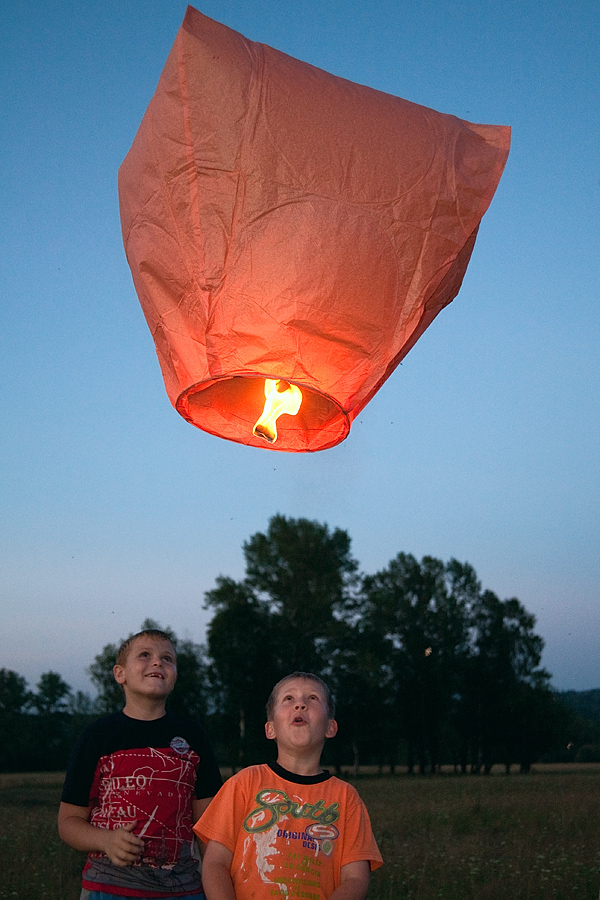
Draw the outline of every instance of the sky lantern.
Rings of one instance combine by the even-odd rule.
[[[156,346],[168,396],[179,413],[192,424],[212,434],[248,445],[288,451],[316,451],[336,445],[348,435],[351,424],[436,316],[457,295],[472,252],[479,223],[491,201],[506,162],[510,137],[509,127],[475,124],[342,79],[254,41],[188,8],[153,97],[118,175],[124,244],[135,287]]]

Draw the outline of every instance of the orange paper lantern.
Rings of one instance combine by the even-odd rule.
[[[352,422],[442,308],[457,295],[472,251],[478,226],[492,198],[508,155],[510,128],[474,124],[341,79],[242,36],[189,7],[135,140],[118,174],[124,243],[135,286],[155,343],[168,395],[181,416],[205,431],[240,443],[289,451],[316,451],[335,445],[347,436]],[[265,378],[300,387],[303,399],[298,413],[280,418],[276,443],[268,444],[253,429],[265,402]]]

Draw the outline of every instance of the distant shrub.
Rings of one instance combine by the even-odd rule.
[[[540,758],[539,762],[543,764],[554,763],[571,763],[575,761],[576,757],[576,751],[572,748],[567,747],[559,749],[553,750],[546,753]]]
[[[576,757],[576,761],[584,763],[595,763],[600,762],[600,744],[585,744],[579,748]]]

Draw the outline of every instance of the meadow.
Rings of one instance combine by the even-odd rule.
[[[514,900],[596,900],[600,883],[597,865],[600,854],[600,765],[567,765],[563,766],[536,766],[530,775],[459,776],[449,773],[424,778],[366,773],[352,779],[367,804],[385,864],[373,877],[368,900],[499,900],[504,897]],[[78,900],[83,856],[59,842],[55,825],[62,775],[55,774],[0,774],[0,898],[14,900]]]

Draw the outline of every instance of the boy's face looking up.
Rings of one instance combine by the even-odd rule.
[[[158,699],[167,698],[174,688],[177,677],[176,656],[173,645],[169,640],[150,635],[141,634],[134,638],[129,647],[124,661],[114,666],[113,671],[115,679],[123,687],[126,697],[133,696]]]
[[[312,750],[321,748],[326,738],[334,737],[337,732],[337,722],[329,715],[327,699],[325,692],[319,683],[311,679],[298,677],[287,680],[278,688],[271,716],[265,727],[266,738],[277,741],[278,749],[295,750]]]

